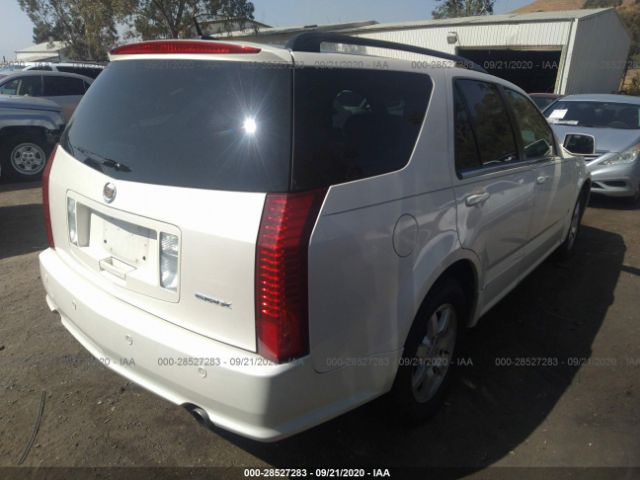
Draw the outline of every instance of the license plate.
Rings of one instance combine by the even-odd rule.
[[[146,228],[113,219],[104,219],[103,226],[103,248],[114,257],[132,265],[136,265],[144,262],[148,253],[151,230]]]

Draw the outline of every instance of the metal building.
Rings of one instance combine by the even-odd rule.
[[[483,66],[491,73],[511,81],[529,92],[554,92],[562,94],[585,93],[608,93],[617,92],[625,72],[630,36],[614,8],[522,13],[423,21],[347,26],[335,29],[342,33],[421,46],[464,56]],[[283,43],[294,34],[315,29],[332,30],[329,28],[312,26],[286,29],[268,29],[246,39],[270,43]],[[384,54],[416,60],[421,60],[414,54],[388,51]],[[367,53],[380,53],[373,49],[367,49]]]

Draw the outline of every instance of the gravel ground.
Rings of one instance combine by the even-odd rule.
[[[57,316],[48,310],[39,277],[37,255],[46,246],[39,186],[32,184],[2,184],[0,192],[0,466],[17,466],[28,444],[44,398],[44,407],[37,436],[22,465],[27,466],[162,466],[343,467],[351,465],[389,467],[397,466],[466,467],[480,475],[485,467],[622,467],[620,474],[640,463],[640,207],[623,206],[620,202],[594,199],[586,213],[575,257],[564,265],[546,261],[469,333],[467,355],[473,364],[463,369],[444,409],[429,423],[409,430],[390,421],[384,400],[376,401],[302,434],[275,444],[261,444],[221,431],[209,431],[197,425],[189,414],[109,371],[90,356],[61,325]],[[513,365],[524,357],[557,359],[558,365]],[[495,476],[510,469],[490,469]]]

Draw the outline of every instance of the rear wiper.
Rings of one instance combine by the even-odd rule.
[[[107,158],[108,159],[106,159],[102,161],[102,165],[111,168],[115,169],[117,171],[127,172],[131,172],[130,168],[124,164]]]
[[[126,165],[122,163],[100,155],[95,153],[79,147],[75,147],[75,150],[82,152],[85,156],[84,163],[93,168],[101,172],[102,172],[102,166],[106,167],[111,168],[117,171],[126,172],[131,172],[131,169]]]

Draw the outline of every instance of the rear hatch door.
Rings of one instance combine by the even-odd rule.
[[[254,302],[255,246],[266,192],[286,191],[289,185],[291,150],[291,72],[285,59],[264,52],[250,56],[251,62],[239,61],[240,55],[172,57],[155,56],[131,57],[111,62],[86,94],[61,140],[50,178],[50,196],[55,242],[64,257],[92,281],[119,298],[168,321],[217,340],[252,351],[256,349]],[[282,69],[267,65],[266,60],[276,61]]]

